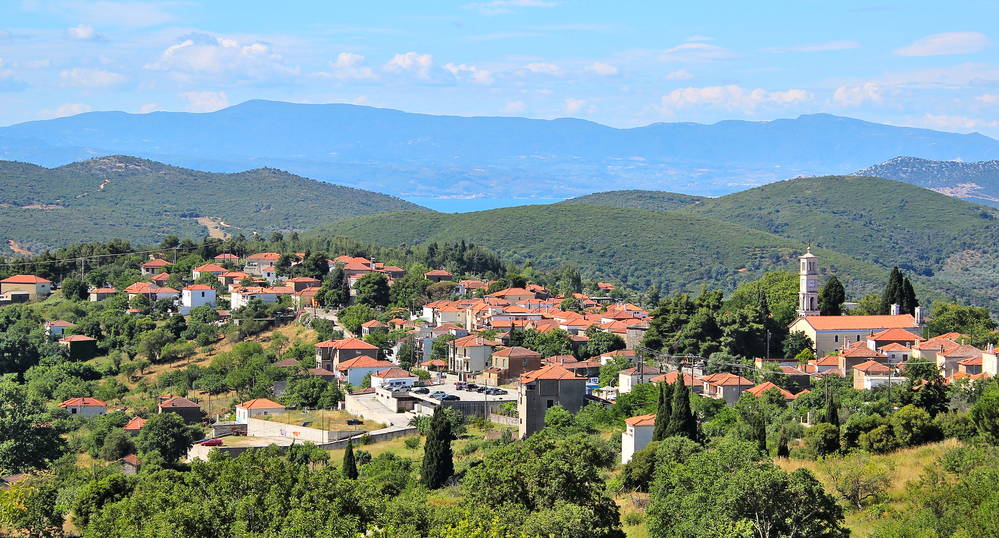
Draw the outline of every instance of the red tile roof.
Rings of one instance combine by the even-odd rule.
[[[193,271],[196,272],[205,272],[216,273],[214,272],[222,273],[228,270],[216,264],[209,263],[195,268]]]
[[[394,367],[394,364],[388,361],[376,359],[371,357],[362,355],[358,357],[342,362],[336,367],[338,370],[345,371],[352,368],[389,368]]]
[[[744,386],[748,388],[754,386],[753,382],[743,377],[729,373],[718,373],[709,375],[703,377],[702,380],[712,386]]]
[[[416,376],[407,371],[400,368],[390,368],[372,374],[372,377],[376,377],[386,379],[415,378]]]
[[[131,419],[124,427],[125,431],[139,430],[146,423],[147,419],[136,416]]]
[[[158,268],[165,267],[174,265],[170,262],[162,259],[155,259],[141,264],[141,267],[146,268]]]
[[[878,362],[871,360],[854,366],[854,369],[861,371],[867,374],[880,375],[888,374],[891,372],[889,368]]]
[[[534,357],[541,358],[541,354],[529,349],[515,346],[515,347],[504,348],[493,353],[494,356],[508,357],[513,358],[530,358]]]
[[[15,275],[0,281],[0,283],[19,284],[28,284],[51,283],[51,281],[32,275]]]
[[[379,349],[378,347],[367,343],[361,340],[354,338],[346,338],[348,339],[336,340],[330,340],[315,344],[315,347],[323,348],[346,349],[354,349],[375,350]]]
[[[137,458],[136,454],[131,454],[117,460],[126,463],[135,467],[140,467],[141,463]]]
[[[202,284],[191,285],[182,289],[192,291],[212,291],[215,289],[210,286]]]
[[[89,341],[97,341],[93,338],[85,335],[72,335],[60,339],[60,342],[68,342]]]
[[[160,408],[176,409],[179,408],[200,408],[200,405],[182,397],[173,397],[159,404]]]
[[[745,391],[757,397],[762,397],[763,393],[771,389],[777,389],[786,399],[790,400],[795,398],[794,394],[778,386],[771,382],[768,381],[756,386]]]
[[[253,261],[275,261],[280,258],[280,254],[276,253],[269,252],[260,253],[251,255],[246,259]]]
[[[284,406],[266,398],[257,398],[237,405],[237,407],[245,409],[270,409],[279,408],[284,409]]]
[[[652,414],[642,415],[628,418],[625,421],[626,424],[632,426],[654,426],[655,424],[656,414]]]
[[[892,328],[876,333],[868,338],[878,341],[911,341],[913,342],[923,340],[921,337],[907,330],[899,328]]]
[[[803,319],[811,325],[817,331],[835,330],[858,330],[862,331],[881,330],[895,328],[918,328],[912,315],[906,314],[896,316],[888,315],[856,315],[834,316],[807,316],[797,319]]]
[[[528,383],[540,380],[585,380],[586,378],[575,373],[559,365],[549,365],[537,370],[532,371],[521,375],[519,379],[521,383]]]
[[[57,406],[64,408],[69,407],[106,407],[106,402],[90,397],[77,397],[65,401]]]
[[[680,374],[679,372],[670,372],[650,379],[651,382],[664,382],[670,384],[675,384]],[[684,384],[689,387],[703,382],[701,378],[691,376],[690,374],[683,374]]]

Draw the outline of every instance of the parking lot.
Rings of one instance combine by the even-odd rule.
[[[499,402],[516,401],[517,397],[517,393],[516,389],[504,389],[508,393],[504,395],[488,395],[472,391],[460,390],[456,389],[453,383],[446,383],[446,384],[427,387],[431,393],[437,391],[441,391],[458,396],[460,401],[483,402]],[[437,404],[438,400],[430,398],[430,394],[420,394],[411,392],[412,396]]]

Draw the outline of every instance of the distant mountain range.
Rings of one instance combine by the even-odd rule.
[[[981,161],[999,157],[999,141],[977,134],[966,135],[884,125],[824,114],[762,122],[724,121],[715,124],[663,123],[628,129],[617,129],[578,119],[537,120],[520,118],[435,116],[344,104],[315,105],[265,101],[251,101],[209,114],[162,112],[143,114],[97,112],[0,128],[0,157],[52,167],[96,156],[123,153],[203,171],[232,172],[267,166],[330,182],[407,197],[519,197],[564,198],[605,190],[608,184],[631,189],[664,190],[702,195],[720,195],[799,175],[845,174],[903,155],[939,160]]]
[[[977,203],[999,207],[999,160],[977,162],[935,161],[912,157],[898,157],[889,161],[858,171],[854,175],[880,177],[899,180]]]
[[[311,180],[273,169],[259,169],[233,174],[219,174],[194,171],[134,157],[108,156],[50,169],[31,164],[0,161],[0,255],[15,251],[24,254],[81,242],[119,238],[138,244],[159,243],[168,233],[196,239],[211,234],[216,236],[259,233],[269,235],[274,231],[303,230],[339,220],[386,211],[423,210],[420,206],[386,195]]]

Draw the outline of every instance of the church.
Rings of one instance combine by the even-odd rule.
[[[805,254],[800,256],[798,317],[788,327],[792,333],[798,331],[804,332],[814,343],[816,357],[823,357],[838,349],[846,349],[852,344],[866,341],[868,337],[889,329],[902,329],[918,336],[923,331],[923,311],[921,307],[915,308],[915,315],[901,314],[899,305],[892,305],[892,315],[857,315],[821,316],[819,311],[818,256],[813,255],[810,245]]]

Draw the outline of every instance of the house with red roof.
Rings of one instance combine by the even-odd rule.
[[[287,287],[293,288],[295,292],[299,292],[309,288],[317,287],[316,288],[321,287],[322,281],[308,277],[294,277],[296,278],[287,279],[284,284]]]
[[[838,357],[838,368],[844,372],[849,372],[856,365],[872,360],[883,364],[887,364],[889,357],[884,354],[867,347],[866,342],[856,342],[847,347],[842,348]]]
[[[619,372],[619,379],[618,381],[619,393],[630,393],[637,385],[650,382],[653,377],[659,376],[661,372],[658,368],[644,364],[642,367],[635,367],[624,369]]]
[[[424,277],[428,280],[437,283],[444,281],[453,281],[453,276],[450,272],[443,270],[431,270],[433,271],[425,272]]]
[[[518,377],[518,400],[519,430],[520,438],[524,439],[545,428],[544,418],[548,409],[557,405],[574,415],[580,411],[585,403],[587,379],[559,365],[549,365],[541,368],[523,373]]]
[[[488,339],[475,335],[470,335],[453,340],[448,343],[449,348],[448,357],[448,369],[458,374],[460,380],[465,381],[478,374],[487,368],[490,356],[495,349],[502,345],[501,341]]]
[[[118,293],[114,288],[108,287],[107,287],[90,290],[89,295],[89,302],[98,302],[106,299],[112,297]]]
[[[137,436],[140,432],[147,419],[137,416],[135,416],[122,428],[133,437]]]
[[[266,398],[256,398],[236,405],[236,422],[247,424],[249,418],[254,418],[260,416],[266,416],[278,414],[283,414],[285,411],[285,406]]]
[[[729,373],[716,373],[702,377],[702,394],[706,397],[725,400],[728,405],[734,405],[741,396],[742,392],[755,386],[755,383],[741,376]]]
[[[345,338],[347,339],[325,341],[315,344],[316,354],[316,367],[332,371],[340,364],[348,360],[364,356],[374,359],[378,357],[378,347],[355,338]]]
[[[684,384],[692,391],[696,394],[701,394],[703,391],[703,382],[701,378],[685,373],[682,376]],[[653,377],[648,381],[655,383],[666,383],[670,385],[674,385],[680,377],[680,372],[675,371]]]
[[[171,397],[159,403],[159,413],[175,413],[183,417],[187,424],[195,424],[202,421],[202,410],[200,405],[185,398],[179,397]]]
[[[27,293],[28,301],[35,301],[46,297],[52,293],[52,281],[32,275],[16,275],[0,280],[0,295],[7,295],[13,292],[22,292]]]
[[[103,415],[107,413],[107,405],[104,401],[89,397],[77,397],[64,401],[57,406],[65,409],[72,415],[81,415],[86,418],[90,418],[94,416]]]
[[[217,299],[217,292],[213,287],[203,284],[196,284],[184,287],[181,291],[181,305],[179,310],[182,315],[188,315],[191,309],[202,306],[214,306]]]
[[[58,342],[61,346],[68,348],[71,361],[77,362],[89,360],[97,356],[98,349],[97,340],[89,336],[83,335],[72,335],[61,338]]]
[[[420,378],[403,369],[394,367],[374,372],[371,376],[371,386],[375,388],[384,388],[394,390],[409,388]]]
[[[165,272],[166,268],[171,267],[174,263],[161,259],[152,259],[140,265],[141,274],[144,276],[151,276]]]
[[[635,453],[646,448],[652,440],[657,414],[652,414],[642,415],[629,418],[625,420],[626,429],[622,436],[622,464],[628,464]]]
[[[118,460],[118,462],[121,466],[122,475],[129,476],[137,475],[141,468],[141,462],[135,454],[130,454]]]
[[[958,361],[958,372],[971,375],[981,374],[983,371],[983,356],[969,358]]]
[[[50,342],[54,341],[54,340],[63,336],[66,329],[76,326],[72,323],[64,320],[56,320],[45,322],[44,326],[46,334]]]
[[[937,365],[941,373],[945,377],[952,377],[959,369],[959,363],[964,360],[969,359],[981,359],[983,355],[983,351],[971,345],[963,344],[947,350],[941,351],[937,353]]]
[[[218,263],[231,263],[235,264],[239,262],[239,257],[233,254],[229,253],[223,253],[212,258]]]
[[[196,280],[200,278],[204,274],[210,273],[216,277],[224,273],[228,272],[228,269],[216,264],[210,263],[199,266],[193,269],[192,274],[193,279]]]
[[[908,378],[900,377],[894,374],[894,368],[889,367],[882,363],[874,360],[870,360],[853,366],[853,385],[856,390],[870,390],[885,385],[899,385],[906,382]]]
[[[537,294],[523,288],[508,288],[488,295],[488,297],[501,298],[506,300],[514,304],[530,299],[534,299],[537,298]]]
[[[361,332],[362,336],[368,336],[375,332],[383,332],[387,333],[389,329],[388,326],[376,320],[371,320],[366,322],[361,325]]]
[[[500,349],[491,353],[491,367],[484,370],[482,375],[485,384],[496,386],[506,384],[526,373],[542,369],[542,355],[532,350],[521,347],[515,346]]]
[[[745,392],[757,397],[762,397],[765,392],[771,390],[775,390],[781,394],[787,401],[791,401],[798,397],[797,395],[787,390],[782,388],[771,382],[768,381],[746,390]],[[799,394],[807,393],[809,391],[803,391]]]
[[[391,362],[362,355],[358,357],[341,362],[335,368],[334,372],[339,380],[344,383],[348,383],[355,387],[360,387],[365,377],[369,374],[373,375],[378,372],[396,367]]]
[[[914,342],[920,331],[921,326],[912,315],[905,314],[897,315],[870,315],[826,316],[810,315],[798,317],[789,327],[790,332],[802,331],[811,339],[815,346],[814,352],[818,356],[824,356],[835,350],[859,342],[866,344],[867,338],[890,329],[899,329],[912,333]]]

